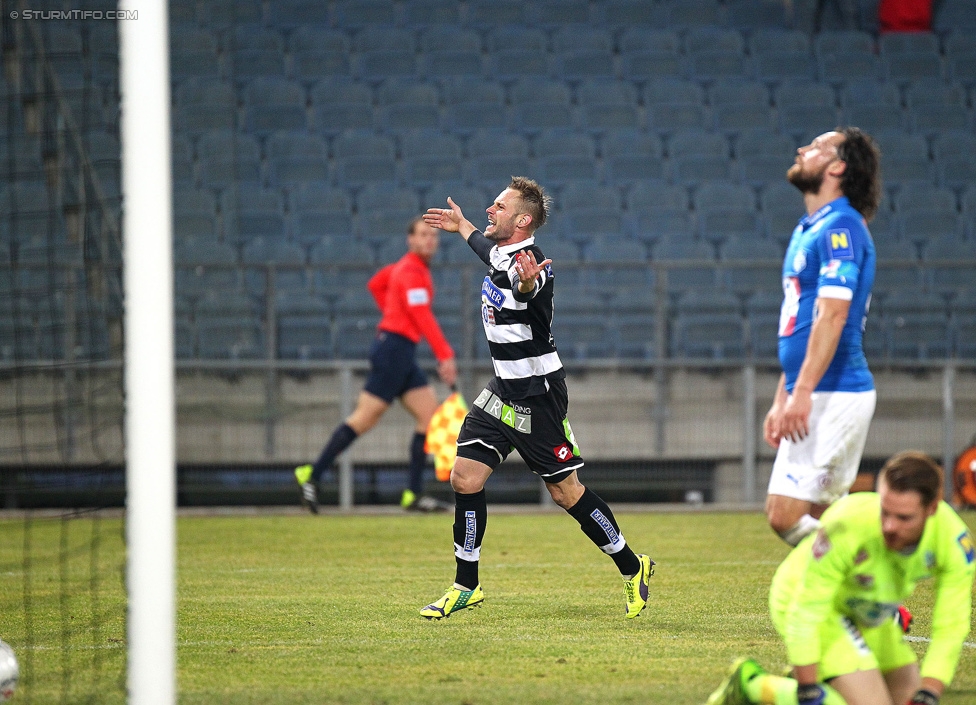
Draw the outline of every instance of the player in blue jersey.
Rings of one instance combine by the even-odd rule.
[[[766,510],[771,527],[792,546],[819,527],[819,517],[828,505],[846,494],[855,479],[876,403],[875,386],[861,344],[875,273],[876,252],[867,224],[877,210],[881,192],[878,150],[872,138],[857,128],[847,126],[821,135],[799,150],[786,178],[802,192],[807,212],[793,231],[782,270],[784,293],[779,330],[779,356],[783,371],[772,405],[764,421],[764,439],[777,451],[768,491]]]

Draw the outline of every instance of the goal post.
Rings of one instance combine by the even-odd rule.
[[[125,405],[127,580],[128,602],[128,694],[130,703],[170,705],[175,702],[175,446],[171,171],[168,12],[166,0],[125,0],[119,9],[138,12],[138,19],[120,21],[120,67],[124,258],[125,324]]]

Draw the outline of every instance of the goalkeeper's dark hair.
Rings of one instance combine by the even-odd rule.
[[[836,130],[846,138],[837,147],[838,158],[846,163],[846,169],[841,178],[841,190],[855,209],[863,215],[866,221],[871,221],[878,209],[882,193],[880,167],[881,152],[872,137],[857,127],[840,127]]]
[[[533,180],[523,176],[513,176],[508,188],[518,192],[525,211],[531,216],[532,220],[533,231],[541,227],[546,222],[551,206],[551,198],[539,184]]]
[[[920,494],[923,506],[928,506],[942,497],[944,476],[942,468],[929,456],[919,451],[905,451],[890,457],[879,472],[879,483],[882,478],[889,489],[899,492],[913,491]]]

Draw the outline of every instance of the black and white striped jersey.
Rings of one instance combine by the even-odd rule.
[[[499,248],[479,231],[474,231],[467,240],[468,244],[490,268],[482,284],[482,317],[495,375],[487,387],[504,400],[516,400],[549,392],[548,380],[564,379],[565,374],[551,331],[553,312],[553,274],[548,264],[537,280],[535,289],[523,295],[518,289],[519,278],[515,268],[515,255],[520,252],[532,250],[538,263],[546,259],[533,238]]]

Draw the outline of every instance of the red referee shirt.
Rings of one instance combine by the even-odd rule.
[[[416,343],[423,337],[428,341],[437,360],[441,361],[454,357],[454,353],[444,336],[431,309],[433,297],[433,283],[427,263],[418,255],[408,252],[397,262],[383,267],[368,281],[368,287],[382,314],[379,329],[401,335]]]

